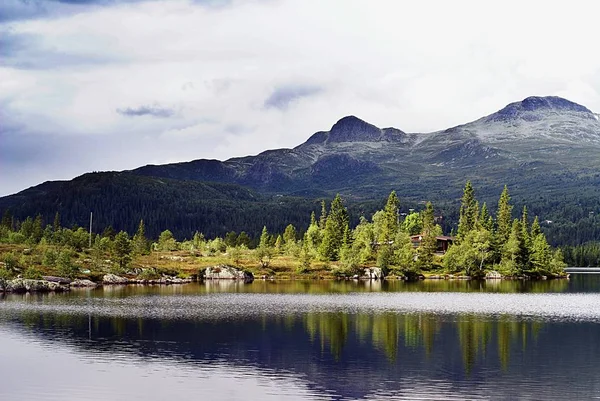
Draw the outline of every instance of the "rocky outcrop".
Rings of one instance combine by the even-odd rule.
[[[86,279],[77,279],[73,281],[70,284],[71,287],[82,288],[94,288],[98,286],[98,284]]]
[[[0,284],[0,291],[17,293],[36,292],[61,292],[69,290],[69,286],[45,280],[38,280],[17,278],[12,280],[2,281]]]
[[[363,274],[359,277],[359,279],[364,280],[382,280],[384,279],[384,275],[381,269],[381,268],[376,267],[372,267],[370,268],[366,268],[363,270]]]
[[[253,281],[254,279],[252,273],[245,271],[240,270],[231,266],[223,265],[219,265],[217,266],[209,267],[204,270],[204,274],[203,278],[207,280],[221,280],[219,279],[234,280]]]
[[[498,272],[493,270],[491,271],[489,271],[485,276],[485,278],[486,280],[491,279],[502,279],[502,275]]]
[[[102,284],[107,285],[121,285],[130,283],[130,279],[122,277],[112,274],[107,274],[103,276]]]
[[[62,277],[50,276],[42,276],[42,279],[50,282],[54,282],[60,284],[67,285],[65,284],[69,284],[73,281],[71,279]]]

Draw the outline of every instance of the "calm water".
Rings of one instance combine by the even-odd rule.
[[[206,400],[359,400],[396,399],[600,399],[600,275],[573,275],[571,280],[540,282],[467,282],[429,281],[417,283],[291,282],[215,283],[162,287],[119,287],[46,295],[13,295],[0,297],[0,400],[163,400],[180,398]]]

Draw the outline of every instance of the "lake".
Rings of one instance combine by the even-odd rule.
[[[287,281],[250,283],[215,282],[170,286],[145,286],[108,287],[91,290],[75,290],[68,294],[0,295],[0,400],[168,400],[172,399],[229,400],[522,399],[587,399],[600,397],[600,275],[575,275],[569,280],[534,282],[508,281],[468,282],[464,281],[384,282]]]

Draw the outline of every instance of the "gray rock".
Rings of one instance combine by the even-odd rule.
[[[44,280],[37,280],[17,278],[16,279],[6,282],[4,289],[7,292],[14,292],[18,293],[31,292],[60,292],[69,290],[69,285],[62,285],[56,282],[52,282]]]
[[[212,280],[216,280],[225,279],[234,280],[253,281],[254,279],[252,273],[243,271],[240,270],[231,266],[223,265],[216,266],[205,268],[204,275],[204,279]]]
[[[127,284],[131,281],[129,279],[125,278],[112,274],[105,274],[102,281],[104,285],[112,285],[116,284],[117,285]]]
[[[360,279],[365,280],[382,280],[384,277],[383,273],[381,269],[382,268],[375,267],[371,267],[373,268],[365,268],[362,275],[361,274]]]
[[[502,275],[498,272],[493,270],[491,271],[490,271],[486,274],[485,279],[501,279],[502,277]]]
[[[86,279],[77,279],[73,281],[70,284],[71,287],[83,287],[94,288],[98,286],[98,284]]]
[[[61,284],[69,284],[73,281],[71,279],[62,277],[48,276],[42,276],[43,279],[50,282],[53,282]]]

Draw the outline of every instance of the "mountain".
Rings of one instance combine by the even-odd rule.
[[[259,203],[276,209],[281,199],[330,197],[339,192],[351,203],[383,199],[394,188],[405,203],[432,200],[439,207],[452,211],[447,213],[451,223],[465,180],[472,180],[479,197],[493,206],[504,185],[508,185],[517,205],[527,203],[531,213],[567,227],[555,236],[557,242],[580,242],[589,237],[600,238],[595,217],[600,211],[600,123],[597,115],[585,107],[558,97],[529,97],[470,123],[431,133],[407,133],[397,128],[379,128],[354,116],[343,117],[328,130],[315,133],[304,143],[292,149],[269,150],[256,155],[222,161],[201,159],[183,163],[145,166],[104,178],[121,191],[130,180],[138,188],[117,205],[131,209],[133,223],[149,213],[164,213],[161,208],[170,208],[166,202],[147,204],[146,199],[160,197],[167,186],[171,197],[189,205],[181,208],[178,201],[172,203],[170,214],[182,213],[194,217],[194,210],[187,206],[230,201],[239,205],[236,216],[256,210],[247,205]],[[73,185],[79,178],[70,182],[47,183],[8,197],[0,198],[0,210],[9,207],[18,215],[53,212],[65,199],[78,198],[85,210],[101,205],[107,194],[103,189],[93,204],[83,200]],[[213,219],[228,221],[220,231],[245,229],[240,219],[227,220],[224,216],[214,214]],[[198,195],[194,197],[191,185],[206,183]],[[302,211],[308,212],[316,203],[307,201]],[[48,203],[49,187],[56,201]],[[231,195],[232,187],[235,194],[245,194],[241,199]],[[157,180],[167,180],[163,186],[157,186]],[[90,182],[93,174],[84,178]],[[120,225],[117,218],[111,224]],[[185,230],[194,228],[185,224]]]
[[[558,97],[530,97],[512,104],[495,113],[470,123],[440,131],[425,134],[407,133],[395,128],[379,128],[353,116],[343,117],[328,131],[316,132],[304,143],[292,149],[269,150],[258,155],[231,159],[226,161],[202,160],[158,166],[145,166],[132,171],[133,174],[178,179],[232,183],[247,186],[263,192],[315,196],[340,192],[354,198],[370,198],[387,193],[391,189],[398,189],[410,198],[442,198],[456,195],[467,178],[481,184],[484,194],[493,188],[494,194],[505,184],[544,187],[546,191],[564,188],[562,178],[567,171],[574,171],[577,175],[593,173],[600,165],[600,158],[596,157],[600,148],[600,123],[597,116],[585,107]]]

